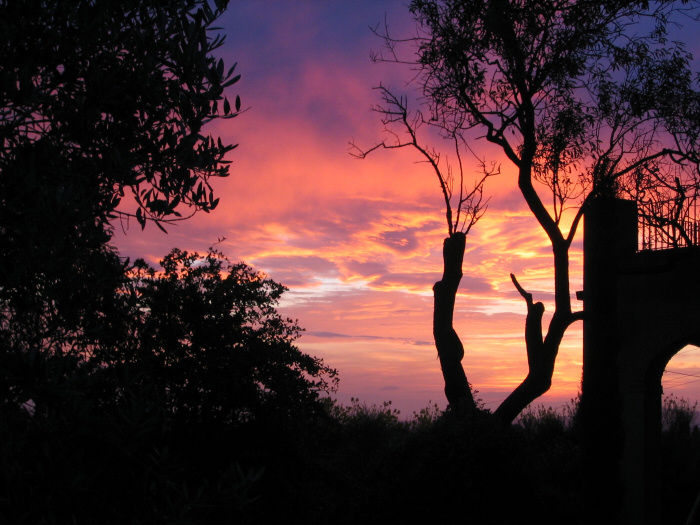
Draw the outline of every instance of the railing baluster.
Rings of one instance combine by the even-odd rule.
[[[675,200],[659,201],[650,204],[647,209],[649,213],[646,217],[639,215],[638,222],[640,231],[639,250],[657,250],[700,245],[700,217],[698,211],[700,206],[696,199],[678,214],[674,213],[673,204],[677,204]]]

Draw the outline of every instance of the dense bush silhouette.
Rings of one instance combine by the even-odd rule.
[[[236,424],[273,415],[286,417],[314,407],[320,391],[327,391],[334,388],[336,372],[323,364],[321,360],[303,353],[292,343],[302,331],[295,322],[280,316],[275,307],[285,288],[242,264],[232,264],[222,254],[212,251],[204,256],[175,249],[161,261],[162,272],[157,272],[143,261],[137,261],[130,275],[128,294],[133,297],[133,321],[128,338],[138,343],[124,358],[124,364],[143,379],[144,386],[150,387],[177,424]]]
[[[104,315],[101,335],[79,351],[60,353],[26,352],[17,356],[11,370],[3,360],[2,375],[6,389],[0,419],[0,473],[0,523],[208,523],[245,517],[243,511],[254,498],[251,491],[261,478],[264,467],[288,455],[302,429],[328,417],[318,392],[333,390],[337,373],[315,358],[302,353],[293,343],[301,330],[295,322],[280,316],[275,307],[285,288],[242,264],[231,264],[221,253],[192,254],[175,249],[163,259],[161,273],[138,260],[110,296],[110,315]],[[17,337],[8,325],[0,326],[0,336],[6,341]],[[302,463],[298,454],[290,454],[291,462]]]
[[[560,411],[538,406],[527,410],[516,425],[505,427],[486,411],[481,410],[470,419],[429,406],[406,422],[388,402],[377,407],[356,401],[345,407],[324,397],[312,410],[288,411],[283,417],[278,410],[234,425],[216,416],[204,424],[187,419],[173,427],[173,411],[142,377],[134,380],[119,403],[107,404],[96,395],[75,396],[73,405],[65,399],[61,409],[39,418],[21,410],[2,413],[2,520],[13,523],[179,523],[269,522],[306,523],[316,520],[343,524],[457,520],[477,524],[540,523],[579,523],[581,504],[579,437],[571,409]],[[692,416],[689,402],[665,400],[670,425],[664,432],[664,515],[669,523],[683,523],[699,489],[700,435],[696,427],[679,425]],[[79,388],[98,393],[97,379],[87,375]]]
[[[439,522],[457,520],[468,523],[521,523],[530,519],[540,523],[575,522],[578,499],[568,489],[562,490],[558,501],[545,496],[557,491],[558,475],[552,461],[542,460],[539,452],[548,450],[546,444],[536,451],[531,448],[536,437],[523,428],[505,427],[487,412],[481,411],[470,420],[450,412],[440,413],[430,406],[409,421],[401,421],[390,405],[366,406],[356,401],[349,407],[330,406],[331,418],[320,433],[318,427],[311,427],[301,440],[309,445],[303,467],[286,472],[276,472],[276,476],[291,477],[277,486],[287,486],[287,492],[262,493],[260,504],[269,519],[282,519],[288,513],[310,520],[323,519],[338,523],[379,523],[424,520]],[[529,481],[522,484],[523,475]],[[264,475],[273,474],[269,468]]]
[[[697,402],[691,404],[688,400],[672,394],[663,397],[662,410],[662,428],[659,464],[662,465],[662,479],[660,485],[663,514],[668,523],[684,523],[700,490],[700,431],[694,423],[697,417]]]
[[[515,426],[505,427],[483,409],[470,419],[429,407],[405,422],[389,403],[368,406],[354,399],[348,407],[328,402],[329,418],[304,428],[292,436],[296,460],[289,455],[268,463],[260,487],[259,500],[252,504],[259,517],[300,523],[320,519],[340,523],[373,523],[429,521],[487,524],[534,523],[580,523],[583,515],[580,444],[576,419],[577,399],[560,410],[540,406],[528,408]],[[700,433],[691,430],[682,434],[668,430],[664,432],[666,469],[663,482],[668,488],[663,500],[664,515],[667,523],[684,523],[700,486],[697,457],[700,453]],[[687,420],[688,410],[679,410],[678,420]],[[678,402],[676,406],[688,407],[687,402]]]

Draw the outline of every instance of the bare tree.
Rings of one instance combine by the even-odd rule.
[[[428,119],[407,120],[403,100],[380,86],[386,106],[377,108],[384,116],[384,124],[401,123],[413,140],[379,147],[417,146],[414,130],[426,121],[465,148],[467,138],[483,139],[500,147],[517,171],[517,183],[525,202],[550,240],[553,253],[554,285],[554,310],[546,332],[542,325],[544,307],[511,276],[515,287],[527,303],[526,344],[529,369],[526,377],[494,413],[505,422],[510,422],[530,403],[549,390],[559,346],[568,327],[584,316],[571,305],[569,251],[588,203],[595,198],[626,196],[636,199],[649,226],[666,226],[675,242],[694,242],[682,219],[698,196],[700,156],[700,94],[690,69],[691,56],[680,42],[669,41],[669,31],[681,21],[697,19],[697,2],[660,2],[544,0],[414,0],[409,7],[417,22],[417,33],[409,39],[393,39],[386,28],[376,31],[384,40],[386,50],[373,58],[413,67]],[[451,328],[452,310],[439,310],[436,290],[435,316],[446,315]],[[657,208],[665,201],[672,211],[663,215]],[[402,48],[410,52],[409,59],[398,55]],[[438,158],[437,152],[422,150],[432,158]],[[445,259],[452,256],[446,240]]]
[[[459,130],[443,126],[439,129],[444,137],[452,142],[457,160],[458,175],[455,179],[451,164],[441,163],[440,153],[424,145],[418,138],[419,129],[431,125],[420,111],[409,113],[407,97],[396,97],[389,89],[381,85],[377,88],[381,95],[383,103],[372,108],[383,116],[382,121],[388,134],[392,137],[391,141],[383,141],[365,151],[351,142],[351,154],[358,158],[364,158],[373,151],[380,148],[387,149],[414,148],[430,167],[438,179],[444,202],[448,235],[443,244],[443,258],[444,266],[442,279],[433,285],[434,299],[433,333],[445,383],[445,393],[451,409],[469,413],[475,411],[476,405],[461,361],[464,355],[464,347],[453,325],[454,311],[457,291],[463,275],[462,267],[467,235],[486,210],[487,204],[483,197],[483,186],[487,178],[498,173],[498,167],[492,166],[488,170],[483,162],[480,175],[469,188],[465,179],[461,148],[467,144],[460,135]]]

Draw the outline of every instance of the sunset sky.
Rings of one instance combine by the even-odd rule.
[[[369,52],[381,49],[381,42],[369,29],[385,22],[395,36],[412,36],[415,25],[404,1],[290,1],[234,1],[219,24],[227,42],[217,53],[229,65],[235,62],[242,79],[230,92],[240,95],[246,112],[237,118],[214,124],[209,132],[240,146],[230,154],[231,177],[213,183],[221,202],[216,210],[170,227],[167,236],[151,225],[143,231],[135,224],[115,225],[115,242],[123,256],[146,258],[155,263],[173,247],[200,252],[224,238],[217,247],[233,261],[244,261],[289,288],[280,309],[307,330],[297,343],[304,352],[323,358],[326,364],[340,371],[340,388],[334,397],[347,404],[352,396],[371,404],[389,400],[407,417],[432,401],[445,407],[442,378],[432,337],[432,284],[440,278],[442,239],[447,235],[442,198],[434,173],[412,151],[377,151],[362,161],[349,156],[348,141],[369,147],[384,137],[379,116],[369,108],[380,100],[373,87],[379,84],[410,93],[411,72],[402,66],[372,63]],[[524,341],[525,303],[512,286],[510,272],[552,312],[552,261],[550,243],[526,208],[518,191],[512,165],[493,147],[477,140],[471,147],[488,162],[501,163],[501,174],[487,181],[485,192],[490,198],[487,213],[468,235],[462,283],[456,304],[455,325],[467,351],[463,362],[467,375],[488,408],[494,409],[525,376],[527,368]],[[560,350],[551,391],[538,402],[556,405],[577,395],[581,372],[581,324],[571,327]],[[692,399],[700,398],[700,350],[685,349],[670,363],[664,382],[667,390]],[[572,294],[581,288],[581,235],[572,249]],[[478,176],[477,161],[467,159],[467,172]],[[583,306],[573,298],[574,309]]]

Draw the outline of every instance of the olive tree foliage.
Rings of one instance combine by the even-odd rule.
[[[148,219],[156,222],[180,217],[183,209],[211,211],[218,203],[211,192],[210,179],[229,175],[225,155],[234,148],[207,134],[203,128],[211,119],[234,117],[240,109],[240,100],[237,96],[233,108],[224,94],[225,88],[237,82],[240,77],[211,54],[223,44],[223,37],[209,35],[211,27],[228,2],[216,0],[214,9],[204,0],[102,2],[34,0],[0,2],[2,37],[1,127],[3,184],[9,186],[15,178],[31,178],[37,191],[44,182],[61,177],[62,200],[81,205],[89,216],[105,223],[114,213],[126,192],[131,193],[137,205],[133,214],[143,227]]]
[[[228,69],[211,54],[223,44],[223,37],[210,35],[211,26],[227,4],[218,0],[213,8],[204,0],[100,2],[38,0],[0,1],[0,51],[3,57],[0,71],[0,232],[3,251],[3,279],[22,278],[22,269],[54,257],[88,245],[99,246],[107,239],[109,220],[132,216],[144,227],[148,220],[157,225],[197,210],[210,211],[219,203],[212,193],[211,178],[228,176],[229,167],[225,155],[235,147],[206,134],[205,125],[213,119],[235,117],[241,108],[238,96],[232,106],[223,91],[239,80],[232,67]],[[133,200],[119,205],[128,193]],[[11,265],[8,260],[25,262]]]
[[[49,272],[76,251],[99,249],[109,239],[109,220],[132,216],[144,227],[149,220],[162,227],[162,222],[183,218],[183,212],[210,211],[219,203],[212,193],[211,178],[228,176],[229,168],[225,155],[235,147],[205,133],[205,125],[213,119],[235,117],[241,108],[238,96],[232,106],[223,91],[240,77],[211,54],[223,44],[223,37],[210,35],[211,26],[227,4],[218,0],[213,8],[204,0],[99,2],[36,0],[0,1],[0,51],[4,59],[0,65],[0,242],[3,248],[2,285],[5,290],[33,275]],[[132,201],[119,207],[126,194],[132,194]]]
[[[229,102],[225,90],[238,81],[239,76],[213,55],[224,39],[211,33],[213,23],[226,7],[226,1],[187,0],[103,2],[75,0],[0,0],[0,157],[0,327],[2,331],[3,377],[15,376],[14,383],[31,381],[39,359],[60,359],[60,369],[79,362],[92,347],[115,332],[115,293],[123,281],[125,264],[110,245],[112,222],[132,217],[143,227],[150,221],[160,227],[169,221],[183,219],[198,210],[212,211],[218,202],[211,188],[212,179],[229,175],[227,155],[235,147],[207,134],[206,124],[215,119],[235,117],[240,111],[240,98]],[[50,377],[67,377],[64,370]]]
[[[627,196],[638,201],[643,219],[654,227],[671,225],[672,236],[688,240],[682,219],[698,197],[700,102],[697,79],[691,69],[691,56],[684,44],[673,39],[673,30],[698,18],[697,2],[650,2],[583,0],[495,0],[487,2],[463,0],[414,0],[409,7],[417,23],[415,36],[399,40],[387,31],[379,32],[387,46],[375,59],[407,65],[415,71],[415,81],[424,104],[414,119],[403,120],[413,128],[430,125],[465,147],[476,148],[480,139],[499,146],[514,168],[522,197],[552,244],[554,277],[554,311],[546,331],[542,325],[544,306],[511,277],[527,304],[526,343],[529,370],[525,379],[495,412],[507,423],[550,387],[558,349],[568,327],[583,316],[572,308],[568,254],[588,202],[601,197]],[[389,117],[402,110],[401,98],[384,88],[391,104],[382,112]]]

